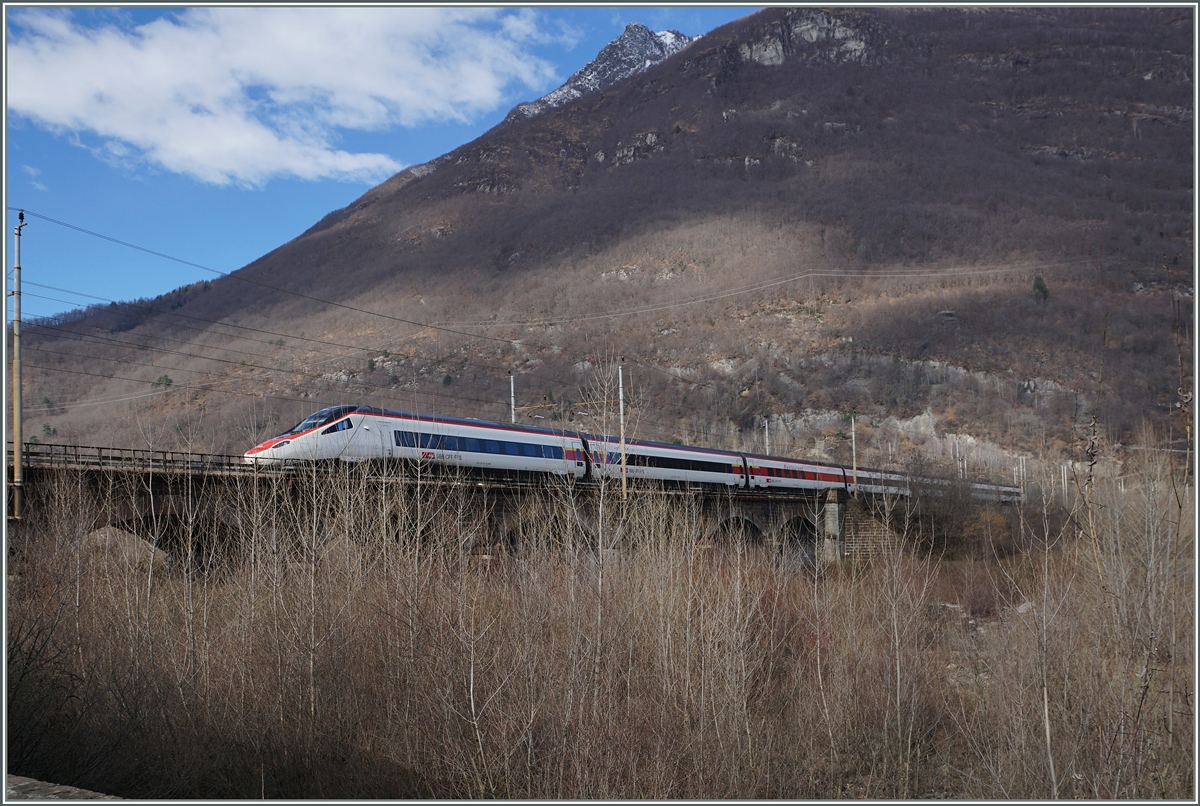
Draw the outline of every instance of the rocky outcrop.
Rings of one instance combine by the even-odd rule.
[[[770,66],[782,64],[786,59],[797,56],[809,61],[866,63],[880,58],[880,47],[887,41],[878,22],[869,16],[844,12],[836,14],[816,9],[789,9],[782,12],[780,19],[767,25],[761,35],[739,45],[739,54],[743,60]]]

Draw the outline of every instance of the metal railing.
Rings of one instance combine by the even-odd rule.
[[[242,456],[174,451],[165,451],[27,442],[23,446],[23,466],[104,469],[120,469],[182,473],[221,473],[253,471],[252,467],[244,463]],[[8,442],[8,464],[12,464],[13,444]]]

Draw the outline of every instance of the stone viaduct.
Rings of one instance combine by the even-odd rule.
[[[55,453],[44,448],[24,467],[24,522],[34,522],[70,514],[87,518],[92,529],[113,526],[142,538],[176,556],[198,551],[203,554],[236,553],[242,537],[280,508],[316,524],[363,516],[354,509],[386,512],[386,530],[398,539],[432,530],[437,519],[452,518],[468,551],[485,554],[526,548],[531,534],[546,535],[546,525],[612,546],[637,539],[638,521],[651,508],[677,522],[687,521],[686,535],[703,547],[738,541],[787,553],[803,564],[864,558],[891,545],[895,538],[886,525],[885,502],[867,495],[851,496],[843,489],[804,492],[720,490],[676,487],[631,488],[625,501],[616,485],[551,482],[414,472],[400,467],[308,468],[287,472],[258,470],[227,458],[195,454],[77,449]]]

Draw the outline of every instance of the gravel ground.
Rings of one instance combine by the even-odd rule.
[[[73,787],[53,784],[19,776],[8,774],[6,780],[5,801],[24,800],[78,801],[83,800],[116,800],[120,798]]]

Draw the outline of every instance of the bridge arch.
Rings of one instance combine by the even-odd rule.
[[[730,545],[741,544],[757,546],[763,544],[766,531],[752,516],[741,513],[732,513],[720,520],[707,536],[707,540],[716,545]]]
[[[781,559],[786,569],[814,567],[818,556],[818,531],[816,519],[812,512],[806,512],[790,519],[781,526],[778,533],[778,543]]]

